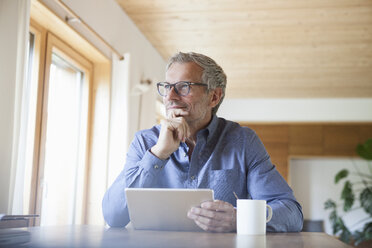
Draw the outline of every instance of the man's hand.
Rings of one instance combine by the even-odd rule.
[[[161,124],[161,128],[158,140],[156,145],[151,148],[151,152],[156,156],[161,159],[167,159],[172,153],[178,149],[180,142],[185,142],[190,135],[190,130],[188,125],[183,116],[189,113],[181,109],[175,109],[170,112],[168,118],[164,120],[162,120]]]
[[[187,214],[188,218],[192,219],[199,227],[206,231],[215,232],[231,232],[236,231],[236,211],[234,207],[230,203],[218,200],[210,201],[202,203],[200,208],[196,207],[191,208]]]

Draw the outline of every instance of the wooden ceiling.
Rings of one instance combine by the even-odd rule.
[[[227,98],[279,98],[372,97],[372,0],[207,0],[116,0],[119,4],[163,57],[166,60],[177,51],[193,51],[203,53],[211,57],[224,68],[228,78]]]

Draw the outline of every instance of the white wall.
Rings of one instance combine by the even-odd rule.
[[[354,165],[362,172],[368,173],[368,167],[366,161],[359,159],[346,159],[336,158],[332,159],[316,158],[310,158],[308,159],[291,159],[289,172],[290,184],[294,192],[295,196],[302,206],[305,219],[316,220],[324,220],[326,232],[332,235],[332,228],[329,219],[329,210],[324,210],[324,202],[329,199],[331,199],[341,204],[340,198],[345,179],[336,184],[334,182],[334,178],[338,171],[342,169],[347,169],[351,172],[355,172]],[[352,231],[362,227],[364,223],[364,221],[354,226],[354,224],[368,216],[361,209],[345,214],[340,207],[338,211],[341,216],[345,216],[344,220],[347,227],[351,228]],[[361,182],[360,178],[356,176],[349,176],[350,181]],[[356,203],[354,207],[359,206],[360,205]],[[357,189],[360,185],[358,183],[356,187]]]
[[[309,99],[225,99],[221,105],[217,115],[224,118],[236,121],[259,122],[345,122],[357,122],[372,121],[372,98],[346,98],[342,99],[332,98],[314,99]]]
[[[24,59],[25,61],[27,46],[26,39],[28,31],[29,15],[29,9],[30,5],[28,0],[0,0],[0,31],[1,35],[0,46],[0,176],[0,213],[11,213],[15,177],[17,160],[17,154],[19,141],[18,139],[20,128],[20,116],[22,101],[23,84],[25,68]]]

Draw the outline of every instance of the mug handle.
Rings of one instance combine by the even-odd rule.
[[[267,205],[266,206],[268,209],[268,213],[269,211],[268,216],[266,222],[267,223],[271,220],[272,216],[272,210],[271,206]]]

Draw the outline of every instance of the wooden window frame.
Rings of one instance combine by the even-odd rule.
[[[50,32],[47,32],[46,53],[44,76],[42,113],[41,124],[40,148],[38,168],[38,173],[36,181],[37,192],[35,206],[36,212],[42,214],[42,205],[43,185],[42,185],[44,174],[45,160],[45,150],[47,125],[47,112],[49,87],[50,69],[52,62],[52,54],[55,53],[69,63],[83,71],[85,76],[83,86],[85,93],[87,96],[87,112],[82,114],[86,125],[85,144],[86,144],[84,158],[85,156],[84,173],[84,179],[83,192],[78,193],[83,197],[83,200],[77,209],[77,214],[84,210],[86,206],[88,171],[89,168],[88,163],[88,156],[90,125],[91,106],[92,84],[93,67],[91,63],[81,55],[66,44]],[[77,217],[77,224],[81,224],[86,223],[85,215]]]
[[[111,69],[111,60],[105,56],[87,40],[69,26],[60,18],[44,5],[37,1],[31,1],[31,8],[30,31],[35,34],[35,51],[37,48],[38,65],[38,81],[34,149],[34,154],[32,164],[32,176],[30,192],[29,214],[40,214],[41,202],[40,177],[42,174],[43,161],[39,158],[43,158],[44,152],[42,146],[42,139],[46,136],[42,132],[42,124],[45,117],[42,110],[47,98],[45,94],[47,91],[45,82],[49,77],[47,66],[47,42],[50,37],[54,41],[58,39],[57,43],[63,42],[67,47],[83,57],[90,62],[90,67],[92,74],[90,79],[89,96],[88,125],[86,147],[86,176],[83,208],[86,209],[82,217],[82,224],[95,223],[101,223],[97,219],[93,218],[96,214],[97,210],[97,197],[95,192],[98,190],[104,190],[102,184],[106,186],[107,175],[102,174],[102,161],[107,161],[107,149],[106,144],[108,139],[109,129],[108,121],[102,126],[102,119],[107,119],[110,107]],[[32,225],[40,225],[40,218],[30,223]],[[94,151],[99,149],[103,155],[94,155]],[[96,182],[98,176],[102,182]]]

